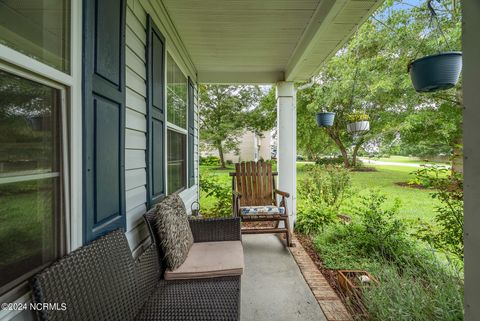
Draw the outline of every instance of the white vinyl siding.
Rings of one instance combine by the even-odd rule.
[[[196,80],[194,67],[188,63],[190,60],[186,53],[180,40],[173,29],[173,25],[165,14],[162,4],[154,0],[127,0],[126,51],[126,104],[127,108],[126,113],[125,162],[126,204],[127,237],[132,250],[141,249],[142,243],[148,238],[148,231],[143,221],[143,215],[147,209],[147,190],[146,153],[147,139],[146,134],[147,122],[146,115],[147,111],[146,98],[146,41],[147,13],[151,15],[155,23],[166,39],[167,50],[175,59],[183,73]],[[180,195],[184,201],[188,212],[192,202],[198,199],[198,125],[197,104],[195,104],[195,170],[196,184],[189,189],[184,190]]]

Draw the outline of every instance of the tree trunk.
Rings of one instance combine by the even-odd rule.
[[[345,168],[349,168],[350,166],[350,162],[348,158],[348,154],[346,149],[344,145],[337,134],[334,129],[327,129],[327,132],[330,137],[335,143],[339,149],[342,155],[344,160],[344,164]]]
[[[226,167],[224,157],[223,147],[221,143],[216,145],[218,146],[217,147],[219,154],[221,164],[220,168],[222,169],[226,169]]]
[[[362,140],[356,144],[353,151],[352,156],[352,165],[354,168],[357,164],[357,156],[359,149],[362,145],[363,144],[363,140]]]

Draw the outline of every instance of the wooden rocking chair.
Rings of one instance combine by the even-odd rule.
[[[255,162],[244,162],[235,164],[236,172],[229,174],[232,178],[233,204],[233,211],[234,215],[240,217],[243,222],[263,222],[267,221],[275,222],[275,226],[271,228],[265,228],[261,227],[257,228],[242,229],[242,234],[281,233],[285,233],[287,246],[291,246],[291,236],[286,199],[290,194],[276,189],[275,178],[278,174],[277,172],[272,172],[271,164],[263,162]],[[284,221],[284,228],[279,228],[279,221]],[[281,201],[277,205],[277,195],[281,196]]]

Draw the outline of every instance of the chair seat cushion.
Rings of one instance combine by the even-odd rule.
[[[285,209],[284,207],[272,206],[247,206],[243,207],[240,207],[241,213],[243,215],[256,215],[263,214],[261,215],[268,214],[285,214]]]
[[[206,242],[194,243],[191,248],[184,263],[176,269],[166,269],[164,276],[165,280],[193,279],[221,277],[228,276],[240,276],[243,272],[244,264],[243,249],[241,241],[222,241],[220,242]]]

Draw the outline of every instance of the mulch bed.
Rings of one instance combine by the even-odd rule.
[[[411,188],[420,189],[425,190],[423,189],[428,189],[428,188],[420,184],[404,182],[396,182],[393,184],[403,187],[407,187]]]
[[[329,284],[336,293],[352,316],[357,320],[358,316],[358,311],[353,310],[351,304],[347,299],[340,286],[337,280],[337,271],[326,268],[320,258],[317,252],[314,247],[313,243],[310,237],[300,234],[295,234],[296,237],[319,270],[323,275]]]
[[[372,167],[365,167],[361,166],[363,167],[355,167],[351,169],[351,171],[356,172],[377,172],[378,170],[376,168]]]

